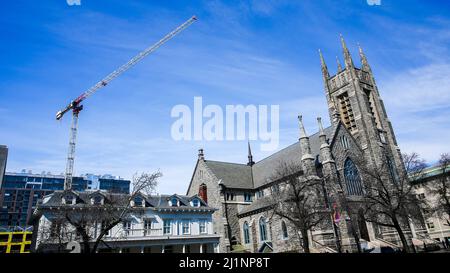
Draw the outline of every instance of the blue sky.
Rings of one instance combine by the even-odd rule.
[[[177,142],[171,139],[170,128],[174,120],[170,115],[171,108],[178,104],[193,105],[193,96],[202,96],[204,104],[259,104],[280,105],[280,149],[298,140],[297,113],[303,113],[308,133],[317,131],[315,118],[320,115],[329,124],[317,49],[321,48],[331,71],[336,71],[335,57],[341,55],[339,33],[343,34],[358,66],[357,42],[363,46],[376,77],[377,83],[403,152],[417,152],[430,162],[436,161],[441,153],[450,151],[450,18],[450,5],[448,1],[381,0],[381,6],[369,6],[366,0],[276,1],[272,0],[220,1],[191,1],[81,0],[81,6],[68,6],[65,0],[18,1],[3,2],[0,15],[0,143],[9,146],[8,172],[31,168],[35,172],[48,171],[59,173],[64,172],[70,122],[70,114],[61,122],[55,121],[55,113],[97,81],[194,14],[200,19],[195,24],[85,102],[85,110],[81,113],[74,173],[110,173],[128,178],[136,171],[151,171],[159,169],[165,174],[158,189],[162,193],[185,193],[196,162],[198,148],[203,146],[207,159],[246,163],[246,141],[203,142],[199,141]],[[259,160],[271,153],[259,151],[259,145],[255,142],[253,148],[255,160]]]

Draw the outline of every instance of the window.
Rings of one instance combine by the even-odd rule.
[[[347,129],[351,131],[356,130],[356,124],[353,111],[350,102],[347,92],[338,97],[339,104],[339,108],[341,116],[342,121],[346,127]]]
[[[153,223],[152,219],[144,219],[144,236],[150,235],[150,234],[152,227],[152,221]]]
[[[252,194],[248,193],[244,193],[244,201],[247,202],[252,202]]]
[[[260,238],[261,243],[262,242],[267,241],[267,230],[265,218],[261,217],[259,221]]]
[[[365,98],[368,109],[372,116],[375,122],[375,124],[379,129],[381,126],[377,110],[374,99],[373,95],[370,90],[366,89],[364,89]]]
[[[63,203],[66,204],[75,204],[75,196],[74,196],[70,194],[66,195],[65,195],[63,199]]]
[[[250,242],[250,234],[248,222],[245,222],[243,226],[244,240],[244,244],[249,244]]]
[[[200,220],[199,225],[199,229],[201,234],[207,233],[206,226],[206,220]]]
[[[398,182],[398,176],[393,163],[391,159],[388,157],[386,157],[387,163],[389,170],[391,178],[396,185]]]
[[[190,221],[188,220],[183,220],[182,223],[182,233],[185,234],[190,234]]]
[[[92,202],[93,205],[101,205],[102,203],[102,198],[103,200],[102,196],[98,195],[97,195],[93,197]]]
[[[21,249],[21,245],[11,245],[10,248],[10,253],[20,253]]]
[[[421,193],[417,195],[418,199],[422,199],[421,200],[426,198],[425,194],[423,193]]]
[[[192,202],[192,206],[195,207],[200,207],[200,201],[197,199],[193,199]]]
[[[257,191],[256,194],[257,198],[260,198],[264,196],[264,191],[265,190],[261,189]]]
[[[434,223],[431,221],[429,222],[427,222],[427,227],[430,229],[434,229],[435,227]]]
[[[234,201],[235,200],[234,197],[234,193],[226,193],[226,201]]]
[[[346,150],[350,148],[350,143],[347,137],[344,135],[345,136],[341,136],[340,139],[341,144],[344,149]]]
[[[361,179],[359,175],[359,173],[355,165],[352,160],[349,158],[345,161],[344,168],[344,174],[346,182],[347,187],[347,191],[349,195],[358,196],[362,196],[363,194],[363,189]]]
[[[281,225],[282,229],[282,233],[283,239],[287,239],[288,237],[288,232],[287,227],[284,221],[282,221]]]
[[[272,192],[276,194],[279,193],[280,188],[279,185],[280,184],[275,184],[271,186]]]
[[[130,232],[132,228],[132,222],[129,220],[127,220],[123,222],[123,229],[126,236],[130,235]]]
[[[171,206],[175,207],[178,206],[178,199],[176,198],[172,198],[171,201]]]
[[[108,227],[109,223],[106,221],[102,221],[101,224],[101,232],[102,232]],[[110,236],[111,230],[110,228],[106,233],[105,236]]]
[[[134,206],[139,207],[143,207],[144,203],[144,199],[140,196],[136,196],[134,199]]]
[[[172,223],[170,219],[167,219],[163,221],[163,234],[169,234],[173,233],[171,231],[171,223]]]

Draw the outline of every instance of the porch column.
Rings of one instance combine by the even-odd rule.
[[[144,246],[142,246],[141,249],[141,253],[144,253]]]
[[[203,244],[200,244],[200,253],[203,253]]]
[[[185,245],[183,243],[182,249],[182,253],[186,253],[185,250]]]
[[[164,245],[162,245],[161,248],[162,248],[161,253],[164,253]]]

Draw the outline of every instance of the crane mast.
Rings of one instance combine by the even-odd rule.
[[[75,155],[75,151],[79,114],[83,107],[81,104],[85,99],[95,93],[95,92],[109,84],[113,80],[132,67],[176,35],[188,27],[198,19],[194,16],[179,26],[156,43],[153,45],[147,48],[134,57],[129,61],[108,75],[83,93],[62,110],[57,112],[56,119],[59,120],[68,112],[72,109],[72,120],[70,134],[69,147],[66,166],[64,190],[69,190],[72,188],[73,170]]]

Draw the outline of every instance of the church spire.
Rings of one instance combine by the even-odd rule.
[[[342,66],[339,60],[338,56],[336,56],[337,65],[338,69],[338,73],[342,72]]]
[[[343,48],[345,64],[346,68],[353,67],[353,61],[350,53],[345,42],[343,35],[342,34],[340,35],[342,47]]]
[[[321,63],[322,72],[324,79],[328,79],[330,77],[328,69],[326,64],[322,53],[320,49],[319,48],[319,52]]]
[[[252,166],[256,163],[253,160],[252,152],[251,149],[250,142],[248,142],[248,161],[247,165],[250,166]]]

